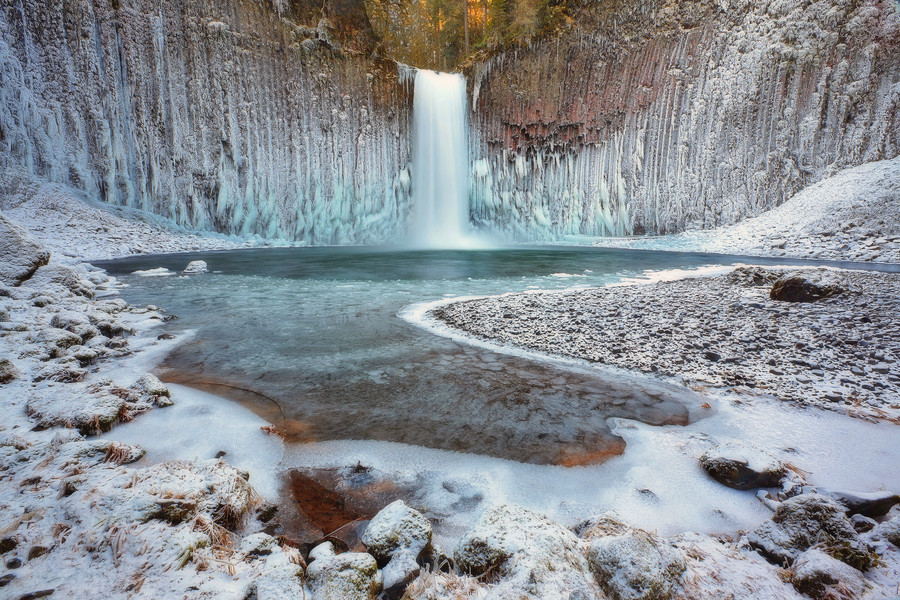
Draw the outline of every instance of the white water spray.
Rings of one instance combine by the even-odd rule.
[[[414,92],[414,115],[413,210],[411,232],[412,243],[417,247],[440,248],[459,248],[477,245],[469,234],[468,179],[469,167],[466,128],[465,78],[460,74],[439,73],[428,70],[420,70],[416,73]]]

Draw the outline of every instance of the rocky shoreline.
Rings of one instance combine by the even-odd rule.
[[[479,338],[562,356],[674,378],[695,389],[721,388],[742,395],[761,396],[842,411],[852,415],[898,421],[900,411],[900,274],[818,269],[768,269],[749,266],[723,276],[563,292],[515,294],[448,304],[433,311],[433,317]],[[793,276],[813,286],[833,285],[841,293],[815,301],[795,302],[772,299],[772,288],[777,280]]]
[[[628,525],[627,515],[599,514],[569,528],[527,509],[507,504],[489,507],[452,549],[442,550],[432,539],[432,525],[418,509],[396,501],[354,528],[363,533],[352,545],[327,536],[308,551],[277,535],[275,506],[254,491],[251,474],[228,463],[228,458],[146,464],[141,447],[116,441],[116,426],[150,410],[164,410],[179,398],[147,371],[147,357],[178,341],[154,335],[153,326],[169,317],[161,308],[131,306],[116,297],[117,282],[100,270],[58,255],[0,216],[2,265],[0,292],[0,544],[0,595],[23,600],[44,597],[91,597],[100,588],[108,598],[189,598],[371,600],[377,597],[422,600],[534,598],[547,599],[717,599],[731,597],[780,598],[893,598],[900,575],[900,498],[890,492],[851,494],[807,486],[802,473],[757,448],[725,443],[707,450],[699,465],[723,486],[756,490],[773,515],[755,530],[725,537],[691,533],[665,537]],[[869,417],[891,417],[896,409],[895,344],[897,276],[878,273],[817,273],[813,283],[833,296],[810,304],[781,304],[769,311],[772,271],[746,270],[725,278],[582,291],[574,295],[523,295],[451,305],[441,311],[485,310],[492,322],[489,338],[498,339],[496,328],[515,324],[520,336],[550,327],[554,318],[571,319],[575,332],[560,328],[560,335],[605,337],[609,357],[632,356],[629,367],[659,373],[682,370],[697,385],[729,387],[744,368],[758,376],[756,388],[741,382],[751,396],[775,377],[806,402]],[[660,302],[686,302],[683,328],[698,338],[704,331],[725,330],[731,311],[753,310],[768,321],[762,331],[780,341],[782,322],[808,322],[802,338],[775,348],[819,367],[828,386],[844,370],[833,366],[852,354],[875,390],[862,387],[851,403],[807,396],[811,382],[799,381],[800,365],[761,375],[756,359],[729,360],[750,331],[717,336],[717,348],[693,343],[683,361],[652,359],[647,331],[655,331],[652,316],[679,317]],[[853,330],[857,344],[840,344],[840,353],[818,356],[829,315],[837,311],[848,318],[829,321]],[[601,334],[613,317],[625,321],[621,336]],[[582,315],[570,315],[568,302],[583,298]],[[567,304],[556,314],[550,298]],[[498,311],[490,307],[503,302],[517,303]],[[623,305],[612,314],[613,299]]]

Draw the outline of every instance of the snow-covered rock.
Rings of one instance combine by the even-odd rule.
[[[188,263],[188,264],[182,272],[183,275],[199,274],[208,272],[208,266],[206,262],[202,260],[196,260]]]
[[[371,554],[383,565],[383,586],[389,594],[400,596],[408,583],[419,573],[418,558],[430,547],[432,534],[431,524],[421,513],[409,507],[401,500],[397,500],[380,511],[369,523],[361,539],[367,550]]]
[[[595,539],[591,544],[588,556],[591,569],[606,593],[615,600],[668,600],[677,593],[686,565],[681,551],[669,546],[647,532],[636,530],[625,534],[606,536]]]
[[[85,394],[73,398],[71,390],[61,388],[48,393],[33,393],[25,408],[26,412],[37,422],[38,426],[46,428],[56,426],[74,427],[85,433],[93,434],[108,431],[118,422],[125,409],[125,400],[118,396],[104,392]]]
[[[251,585],[244,600],[296,600],[304,597],[302,580],[303,576],[303,569],[297,564],[287,564],[266,569]]]
[[[872,531],[873,537],[883,539],[900,548],[900,515],[878,524]]]
[[[821,550],[815,549],[810,549],[799,555],[793,566],[793,572],[792,581],[797,590],[816,599],[831,598],[861,597],[869,586],[863,574],[856,569],[833,558]],[[837,595],[835,588],[841,589],[844,595]]]
[[[791,563],[804,551],[823,541],[840,550],[841,561],[864,570],[874,564],[875,558],[853,527],[842,506],[832,499],[818,494],[802,494],[783,501],[777,508],[772,518],[747,535],[748,542],[773,561],[786,564]]]
[[[21,373],[12,361],[6,358],[2,358],[0,361],[0,384],[5,384],[21,376]]]
[[[9,285],[18,285],[29,278],[41,267],[48,264],[51,254],[39,243],[33,239],[21,228],[0,214],[0,284]]]
[[[714,479],[732,488],[744,490],[762,487],[774,487],[779,485],[786,473],[785,465],[772,455],[759,449],[733,441],[717,445],[704,453],[700,459],[700,466]]]
[[[72,294],[89,298],[94,298],[96,286],[86,278],[84,272],[76,268],[60,264],[51,264],[41,267],[32,275],[24,285],[33,289],[40,289],[43,293],[48,289],[66,294]]]
[[[461,570],[476,575],[491,571],[500,576],[500,582],[489,592],[488,599],[520,598],[549,599],[576,597],[599,600],[601,593],[590,571],[584,552],[584,543],[571,532],[545,517],[524,508],[512,505],[501,505],[486,510],[475,525],[461,539],[454,551],[454,559]]]
[[[375,558],[366,553],[349,552],[341,554],[335,554],[333,546],[329,541],[314,548],[310,555],[313,560],[307,570],[308,581],[314,600],[372,600],[381,589],[381,580]]]

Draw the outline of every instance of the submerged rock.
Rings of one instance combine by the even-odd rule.
[[[848,597],[852,598],[861,596],[869,586],[862,573],[856,569],[835,559],[818,549],[810,549],[801,554],[794,563],[792,582],[795,588],[800,592],[816,599]],[[841,589],[845,596],[836,595],[836,589]]]
[[[673,597],[680,588],[680,582],[687,566],[682,552],[661,542],[654,536],[644,531],[634,530],[626,534],[601,537],[593,541],[590,547],[588,558],[592,570],[604,591],[614,600],[667,600]]]
[[[487,598],[531,598],[535,599],[576,598],[599,600],[602,596],[583,553],[583,542],[565,528],[541,515],[517,506],[503,505],[486,510],[472,529],[465,534],[453,553],[458,568],[476,576],[493,570],[501,579],[490,592]]]
[[[29,279],[41,267],[48,264],[51,255],[43,246],[33,239],[22,229],[0,214],[0,284],[16,286]]]
[[[779,485],[787,473],[784,464],[773,456],[761,450],[735,442],[728,442],[717,446],[704,453],[700,459],[700,466],[715,480],[729,487],[741,490],[745,490],[763,487],[775,487]]]
[[[832,499],[819,494],[800,494],[781,503],[770,520],[748,535],[749,543],[772,561],[783,564],[790,564],[803,552],[815,545],[823,542],[829,551],[842,561],[854,567],[864,570],[873,565],[876,559],[853,527],[842,506]]]
[[[839,284],[835,278],[827,275],[807,273],[791,273],[775,281],[770,292],[770,299],[789,302],[813,302],[843,293],[847,290]]]
[[[311,551],[310,556],[313,560],[306,572],[314,600],[373,600],[381,588],[381,583],[375,558],[366,553],[347,552],[339,555],[335,554],[333,546],[329,541],[318,546]]]

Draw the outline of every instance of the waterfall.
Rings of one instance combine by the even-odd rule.
[[[456,248],[473,246],[469,233],[468,180],[469,165],[466,126],[466,83],[462,74],[439,73],[428,70],[418,70],[415,79],[413,113],[413,206],[410,236],[414,246],[434,248]]]

